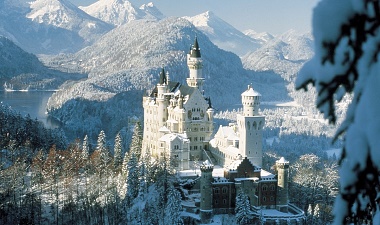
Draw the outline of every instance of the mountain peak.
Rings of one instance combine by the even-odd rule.
[[[236,54],[241,56],[245,54],[250,51],[256,50],[260,45],[258,41],[251,38],[247,36],[219,17],[211,11],[208,11],[192,17],[183,17],[191,22],[195,26],[202,31],[219,47],[225,50],[233,52]]]
[[[94,27],[103,22],[96,19],[90,16],[77,8],[77,7],[67,0],[37,0],[30,3],[31,10],[26,17],[36,22],[54,26],[70,30],[72,30],[80,24],[84,22],[88,22],[87,26],[88,25]]]
[[[0,0],[0,34],[7,37],[24,49],[30,52],[48,54],[60,52],[69,52],[76,51],[80,48],[92,43],[99,37],[113,28],[112,26],[89,15],[79,9],[68,0],[33,0],[29,2],[28,0]],[[12,19],[8,18],[12,15]]]
[[[162,13],[153,3],[154,2],[149,2],[149,3],[141,5],[139,9],[146,13],[146,18],[161,19],[165,18],[165,17]]]
[[[127,0],[100,0],[90,5],[85,7],[79,7],[84,11],[89,14],[101,20],[114,25],[117,26],[128,23],[134,20],[143,19],[161,19],[164,17],[160,11],[151,3],[145,4],[139,8],[135,7],[132,3]]]

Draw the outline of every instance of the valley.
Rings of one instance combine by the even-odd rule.
[[[259,114],[266,116],[263,131],[263,169],[276,173],[275,163],[281,156],[290,162],[292,190],[289,194],[289,199],[306,212],[310,206],[316,207],[317,196],[310,194],[315,192],[322,193],[328,203],[321,205],[324,222],[332,222],[331,212],[332,202],[337,193],[337,159],[330,156],[343,146],[343,140],[339,138],[333,143],[337,129],[343,122],[345,111],[351,103],[352,96],[347,95],[337,106],[337,125],[330,125],[315,107],[316,90],[311,87],[308,92],[295,90],[295,81],[301,67],[314,56],[313,36],[309,33],[299,33],[293,30],[277,35],[252,30],[240,31],[210,11],[191,17],[166,17],[152,2],[138,7],[125,0],[100,0],[86,7],[77,7],[68,0],[37,0],[30,3],[6,0],[0,3],[0,73],[0,89],[11,87],[25,92],[0,92],[0,98],[3,114],[13,118],[18,113],[22,116],[29,114],[21,124],[27,124],[35,118],[43,122],[45,129],[36,124],[35,130],[51,129],[53,137],[41,147],[30,149],[31,139],[18,137],[27,131],[14,134],[20,142],[20,154],[13,150],[12,139],[4,128],[0,137],[7,137],[0,147],[0,168],[11,186],[11,174],[15,175],[17,170],[7,170],[14,165],[21,171],[30,165],[40,169],[35,185],[29,182],[25,189],[17,188],[13,190],[18,199],[30,190],[39,197],[23,203],[30,209],[37,200],[40,208],[39,224],[60,223],[74,223],[75,217],[82,218],[77,224],[104,224],[107,219],[109,224],[136,224],[142,220],[147,223],[164,223],[152,214],[160,215],[169,221],[175,220],[166,211],[158,212],[157,207],[163,207],[169,212],[179,210],[166,206],[167,200],[175,202],[180,190],[183,198],[191,198],[190,190],[181,187],[195,185],[193,180],[177,180],[175,172],[163,161],[149,162],[141,148],[142,130],[138,126],[144,119],[143,98],[153,93],[160,80],[160,70],[165,69],[169,81],[185,83],[189,75],[187,55],[195,38],[199,43],[202,54],[204,83],[202,95],[207,96],[214,111],[213,135],[221,125],[225,126],[236,122],[237,115],[242,113],[241,95],[249,84],[262,96]],[[302,178],[302,174],[308,174],[307,165],[315,165],[314,174],[334,177],[327,181],[321,181],[320,186],[311,186]],[[184,214],[182,218],[189,223],[200,220],[197,213]],[[236,224],[235,218],[217,216],[218,221],[229,221]],[[55,138],[60,142],[59,149],[55,149],[55,145],[46,147]],[[18,154],[25,159],[25,165],[20,162],[12,161]],[[137,185],[132,195],[127,185]],[[194,161],[195,169],[200,168],[201,162]],[[58,170],[54,170],[57,162],[64,166]],[[297,191],[306,193],[307,197],[298,196]],[[45,137],[45,130],[35,134]],[[97,187],[89,192],[87,185]],[[64,173],[63,167],[74,174]],[[6,188],[0,185],[0,194]],[[44,178],[50,186],[44,186]],[[6,214],[15,219],[17,215]],[[19,184],[23,178],[14,182]]]

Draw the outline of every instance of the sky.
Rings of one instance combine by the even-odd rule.
[[[211,11],[219,17],[241,31],[252,29],[258,32],[268,32],[275,35],[280,34],[292,29],[302,33],[311,31],[311,24],[312,10],[319,0],[155,0],[130,0],[131,3],[137,7],[145,3],[152,2],[165,16],[193,16],[207,11]],[[97,0],[69,0],[76,5],[89,5]]]

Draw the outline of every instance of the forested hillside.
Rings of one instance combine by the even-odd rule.
[[[0,35],[0,90],[3,90],[5,81],[8,88],[17,90],[22,89],[37,90],[52,89],[56,89],[67,80],[77,80],[87,77],[83,74],[75,73],[74,74],[66,73],[48,68],[43,65],[35,55],[24,51],[10,40]]]

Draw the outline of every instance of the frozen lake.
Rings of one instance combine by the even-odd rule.
[[[60,122],[51,117],[46,114],[46,105],[49,98],[55,91],[12,91],[10,92],[0,91],[0,101],[12,107],[15,111],[19,112],[23,116],[29,114],[32,119],[36,118],[40,121],[44,123],[47,128],[56,128],[60,126]]]

